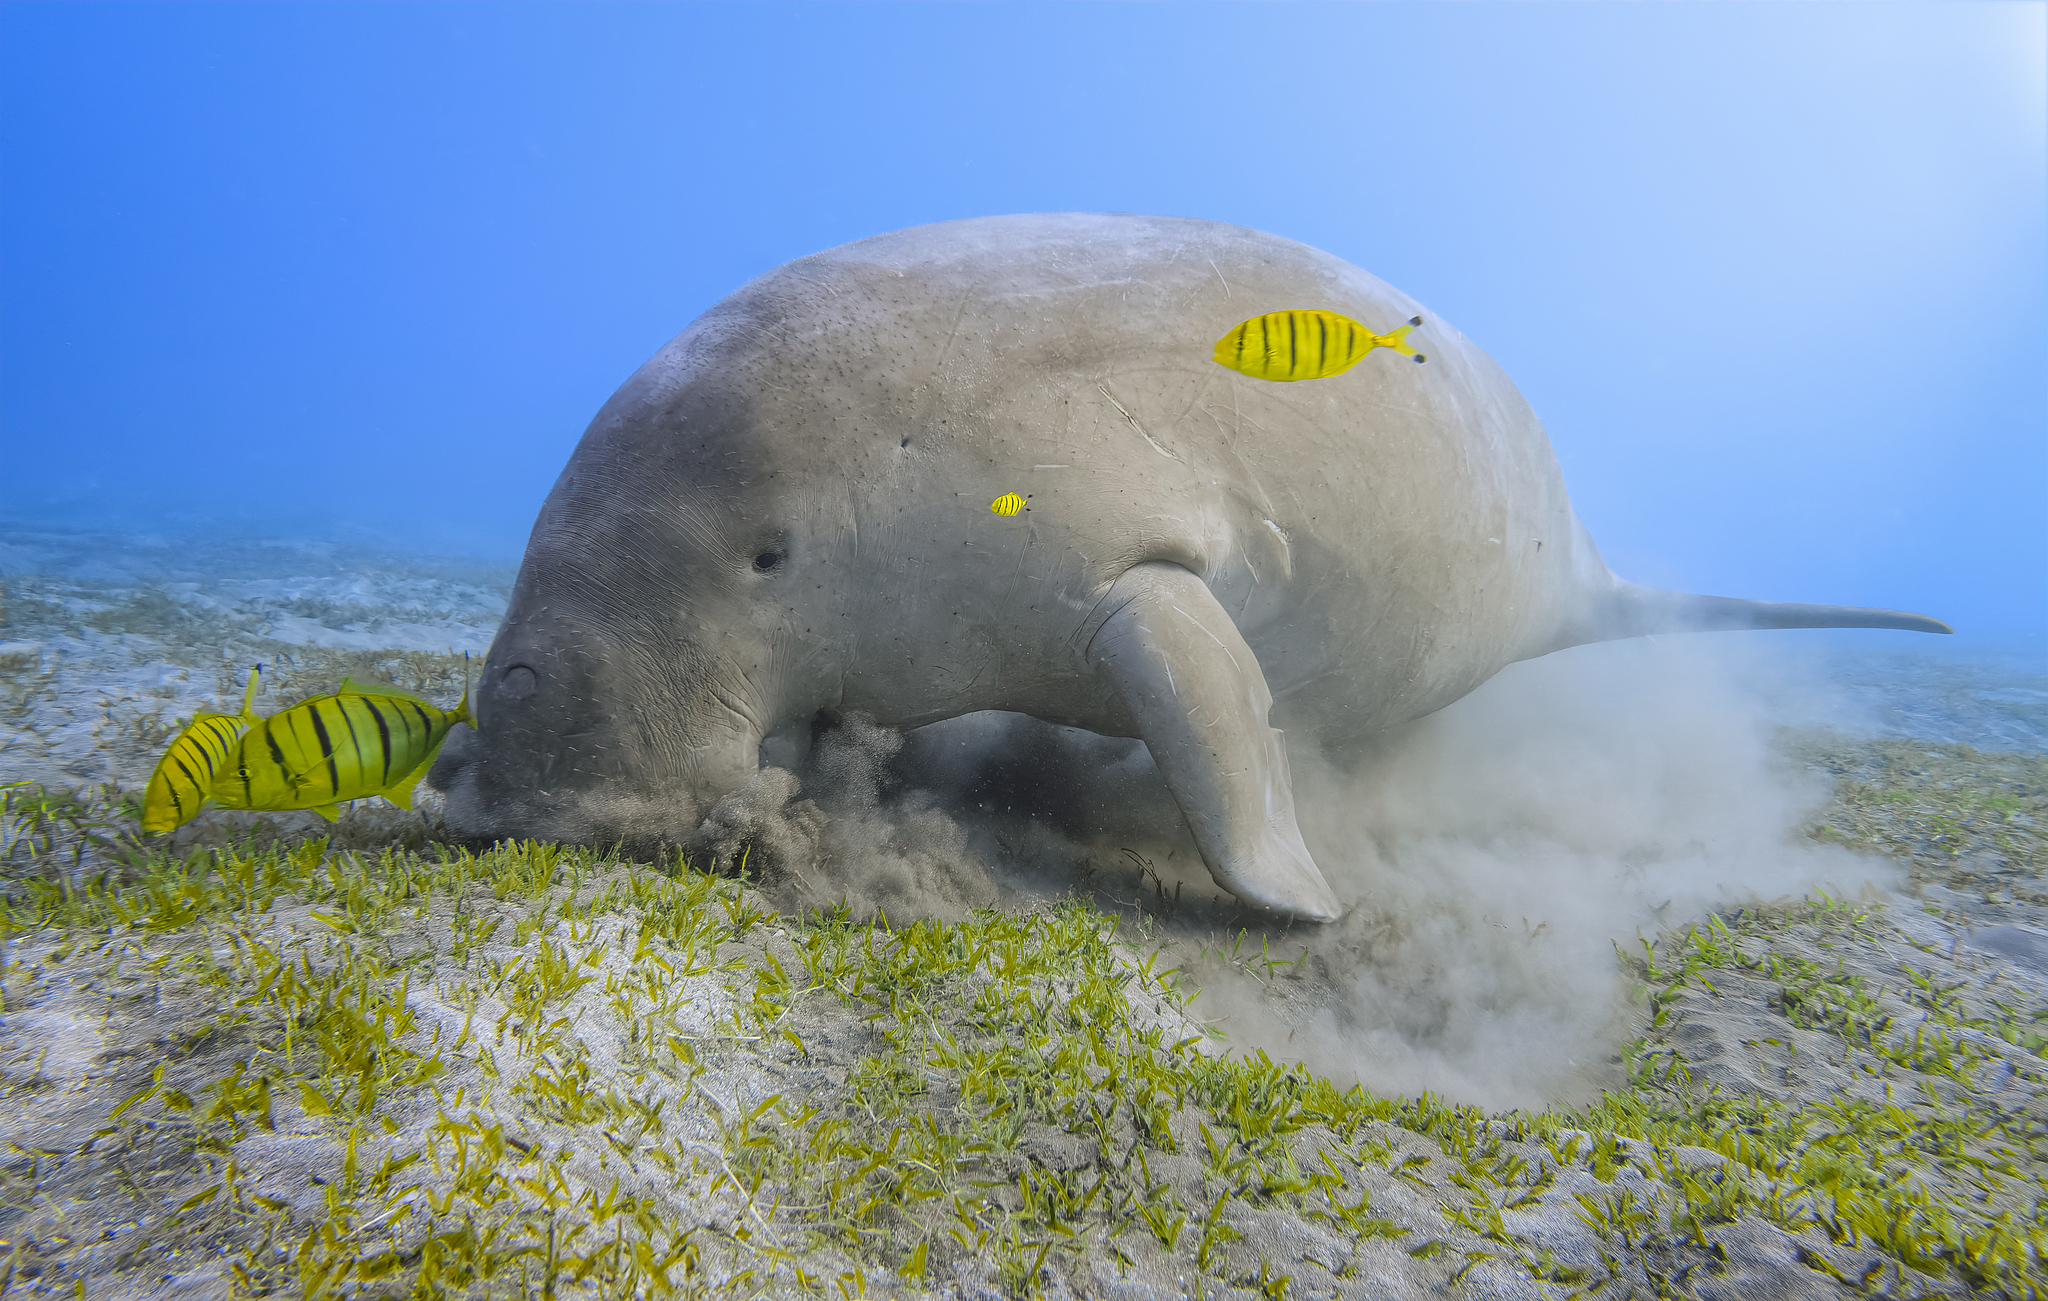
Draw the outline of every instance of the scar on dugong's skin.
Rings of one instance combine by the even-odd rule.
[[[457,728],[430,776],[459,835],[628,844],[687,841],[713,803],[758,768],[763,738],[790,736],[824,710],[857,710],[900,728],[996,709],[1146,742],[1217,883],[1247,902],[1306,918],[1333,919],[1341,909],[1298,832],[1282,730],[1332,746],[1445,707],[1510,663],[1583,643],[1662,631],[1797,627],[1949,628],[1899,611],[1768,603],[1660,592],[1616,579],[1573,514],[1545,433],[1520,393],[1484,353],[1401,293],[1333,256],[1272,235],[1207,221],[1061,213],[958,221],[886,234],[798,260],[748,283],[704,314],[631,377],[596,416],[542,508],[476,696],[477,728]],[[1337,377],[1287,385],[1245,377],[1211,360],[1216,339],[1251,315],[1306,306],[1376,323],[1425,315],[1429,366],[1363,363]],[[992,517],[991,496],[1033,484],[1030,513]]]

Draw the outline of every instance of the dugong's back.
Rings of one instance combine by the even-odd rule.
[[[1247,378],[1212,361],[1215,342],[1243,319],[1280,309],[1331,308],[1383,332],[1422,312],[1415,302],[1344,261],[1287,239],[1220,223],[1139,216],[1062,214],[979,219],[922,227],[860,241],[791,263],[743,287],[679,338],[641,379],[715,386],[747,401],[751,428],[767,434],[750,458],[796,480],[858,485],[849,525],[874,532],[876,548],[945,555],[955,585],[984,598],[973,618],[997,641],[1034,638],[1033,614],[1080,624],[1122,572],[1148,560],[1179,564],[1201,577],[1254,648],[1285,715],[1308,727],[1360,730],[1402,721],[1447,704],[1512,660],[1554,648],[1581,592],[1613,582],[1574,517],[1545,434],[1514,386],[1487,356],[1433,316],[1412,337],[1426,365],[1381,348],[1342,376],[1287,384]],[[1029,495],[1029,510],[1005,522],[987,504],[1008,491]],[[915,639],[936,647],[956,620],[950,611]],[[950,705],[896,715],[911,723],[961,712]],[[976,707],[1027,708],[1018,699]],[[1028,672],[998,675],[1022,687]]]

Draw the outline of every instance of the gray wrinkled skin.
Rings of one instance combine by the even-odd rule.
[[[1340,911],[1296,830],[1283,733],[1330,747],[1444,707],[1511,662],[1590,640],[1680,628],[1854,625],[1946,629],[1918,616],[1660,594],[1617,581],[1574,516],[1543,428],[1487,355],[1398,291],[1324,252],[1245,228],[1164,217],[1061,214],[978,219],[898,231],[798,260],[749,283],[703,315],[629,379],[596,416],[542,509],[476,697],[477,731],[459,727],[430,775],[459,834],[607,843],[685,842],[710,807],[823,710],[858,710],[899,728],[997,709],[1147,742],[1218,883],[1251,903],[1318,920]],[[1213,343],[1239,321],[1270,310],[1334,308],[1382,332],[1419,313],[1424,366],[1379,349],[1343,377],[1287,384],[1246,378],[1211,361]],[[1029,496],[1029,510],[1005,519],[989,503],[1010,491]]]

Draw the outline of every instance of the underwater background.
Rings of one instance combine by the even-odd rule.
[[[2040,502],[2047,472],[2042,6],[1203,5],[15,4],[0,5],[0,519],[12,527],[85,529],[118,555],[123,533],[205,545],[277,540],[509,563],[582,428],[619,381],[718,297],[788,259],[890,229],[993,212],[1135,210],[1242,223],[1327,249],[1397,286],[1490,351],[1529,398],[1554,440],[1579,514],[1623,577],[1683,591],[1921,610],[1958,627],[1953,644],[1880,632],[1841,644],[1943,655],[2004,649],[2041,659],[2048,623]]]

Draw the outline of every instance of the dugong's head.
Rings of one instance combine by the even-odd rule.
[[[811,717],[835,667],[828,647],[800,633],[821,623],[809,607],[826,591],[814,531],[801,526],[821,513],[794,485],[803,477],[756,428],[762,418],[743,385],[720,379],[717,331],[702,320],[629,379],[595,419],[538,515],[505,618],[475,686],[475,728],[457,728],[427,780],[447,795],[446,821],[456,834],[638,845],[685,840],[715,801],[758,767],[761,736],[779,717]],[[808,656],[791,656],[790,631],[812,642]]]
[[[1124,567],[1189,551],[1128,505],[1161,474],[1186,471],[1133,434],[1119,434],[1132,467],[1077,483],[1065,498],[1070,524],[1105,520],[1131,536],[1078,547],[1033,541],[1050,514],[991,515],[989,501],[1027,483],[1015,477],[1019,430],[1063,428],[1076,384],[1043,377],[1093,365],[1105,347],[1138,348],[1124,332],[1049,312],[1047,294],[1071,291],[1064,235],[1099,218],[1004,221],[997,241],[978,223],[902,233],[793,262],[750,283],[707,311],[635,373],[594,418],[538,515],[512,597],[475,692],[476,728],[454,732],[427,780],[446,794],[449,829],[472,838],[532,837],[589,843],[688,842],[714,803],[760,768],[763,742],[801,752],[820,709],[856,709],[890,725],[915,726],[979,709],[1006,709],[1112,731],[1129,726],[1101,683],[1077,673],[1065,636]],[[1108,320],[1121,323],[1130,248],[1113,220],[1098,293]],[[1184,352],[1168,323],[1148,326]],[[1213,512],[1190,502],[1182,514],[1207,520]],[[1188,364],[1209,367],[1205,343]]]

